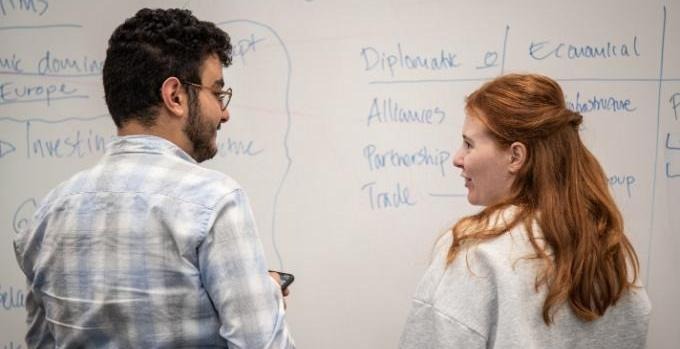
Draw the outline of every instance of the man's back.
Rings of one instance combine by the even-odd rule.
[[[223,174],[200,167],[185,153],[168,141],[154,136],[125,137],[114,143],[98,165],[75,176],[50,193],[36,214],[33,229],[16,236],[17,259],[28,277],[31,291],[28,303],[30,332],[26,339],[67,346],[155,347],[206,346],[260,347],[289,341],[277,288],[266,275],[266,266],[245,194],[234,181]]]

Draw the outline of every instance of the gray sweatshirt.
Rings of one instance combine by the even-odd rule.
[[[599,319],[591,322],[585,322],[578,319],[566,304],[559,306],[551,326],[545,324],[542,317],[542,310],[547,288],[535,289],[535,280],[542,262],[538,260],[523,258],[535,254],[523,227],[515,227],[512,231],[462,251],[449,266],[445,265],[446,254],[452,240],[450,233],[439,242],[439,251],[417,287],[410,312],[400,342],[400,349],[458,348],[645,348],[651,305],[645,290],[641,287],[627,293]]]

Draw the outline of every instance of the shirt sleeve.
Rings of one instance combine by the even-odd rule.
[[[44,307],[39,297],[29,285],[26,300],[26,309],[28,314],[27,319],[28,330],[25,338],[28,349],[37,348],[54,348],[55,346],[54,339],[49,329],[47,320],[46,320]]]
[[[228,194],[206,238],[199,247],[199,267],[203,283],[219,315],[221,322],[220,335],[228,341],[230,348],[295,348],[286,324],[282,295],[276,284],[269,276],[263,251],[247,198],[241,189]]]
[[[28,328],[25,339],[28,348],[52,348],[55,346],[53,336],[49,328],[45,312],[45,307],[39,293],[35,291],[33,287],[34,275],[34,262],[43,240],[44,235],[45,225],[43,218],[39,211],[33,216],[32,226],[18,233],[15,237],[14,244],[15,254],[18,264],[26,276],[27,284],[27,291],[25,305],[27,313],[26,323]]]

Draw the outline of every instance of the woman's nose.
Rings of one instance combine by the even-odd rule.
[[[453,160],[453,165],[458,168],[463,168],[463,158],[464,158],[462,149],[459,149],[455,154]]]

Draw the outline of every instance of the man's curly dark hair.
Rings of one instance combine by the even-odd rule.
[[[161,99],[160,88],[164,80],[173,75],[183,81],[200,82],[200,66],[209,55],[216,54],[225,67],[231,64],[231,47],[229,35],[212,23],[198,20],[189,10],[175,9],[141,9],[133,17],[129,18],[114,31],[110,38],[103,70],[103,81],[107,106],[116,126],[120,128],[127,120],[136,119],[146,126],[153,126]]]

